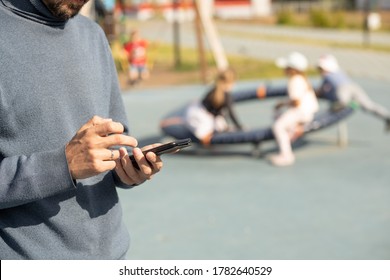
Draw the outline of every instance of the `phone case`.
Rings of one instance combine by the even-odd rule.
[[[176,150],[179,150],[183,148],[191,146],[191,141],[190,137],[185,139],[181,139],[177,140],[167,143],[161,145],[144,151],[142,152],[145,154],[149,152],[152,152],[159,156],[163,154],[172,152]],[[133,155],[132,156],[131,154],[130,159],[135,168],[139,169],[139,167]]]

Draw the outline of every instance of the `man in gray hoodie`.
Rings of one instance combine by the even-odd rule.
[[[120,93],[116,73],[109,46],[104,34],[98,25],[77,13],[88,0],[0,0],[0,259],[124,259],[129,246],[129,235],[122,219],[122,212],[116,187],[130,188],[143,182],[162,168],[162,161],[153,152],[144,156],[139,148],[134,148],[133,152],[140,169],[134,169],[124,146],[137,147],[137,140],[128,135],[127,119]]]

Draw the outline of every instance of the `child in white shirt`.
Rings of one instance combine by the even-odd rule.
[[[318,102],[315,93],[307,79],[304,73],[308,67],[308,62],[305,56],[298,52],[294,52],[285,58],[279,58],[276,62],[277,66],[284,69],[286,74],[288,77],[288,86],[287,90],[289,98],[279,103],[275,106],[276,111],[284,107],[288,107],[275,121],[272,128],[275,138],[279,147],[280,153],[271,156],[270,159],[271,163],[277,166],[285,166],[292,165],[295,161],[295,157],[292,151],[291,143],[291,139],[296,131],[300,129],[305,124],[313,120],[315,114],[319,108]]]

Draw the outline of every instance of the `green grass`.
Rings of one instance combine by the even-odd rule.
[[[172,45],[158,42],[151,42],[149,46],[148,52],[149,68],[180,74],[187,72],[188,73],[194,73],[194,78],[186,81],[190,83],[195,83],[199,82],[199,71],[200,67],[199,56],[197,50],[190,48],[180,48],[181,65],[177,66],[174,65],[174,53]],[[280,78],[284,77],[284,71],[276,66],[274,61],[266,60],[261,60],[239,55],[228,55],[227,57],[230,67],[234,69],[237,74],[237,80],[246,80],[267,79]],[[216,64],[210,51],[206,51],[206,60],[208,72],[208,82],[212,81],[217,70]],[[120,66],[119,58],[117,53],[113,50],[113,55],[116,62],[118,72],[123,71]],[[310,76],[318,75],[315,69],[309,69],[307,74]]]
[[[197,50],[190,48],[186,48],[182,47],[180,50],[180,54],[181,62],[180,66],[174,67],[174,53],[172,45],[154,42],[150,46],[148,55],[153,67],[157,67],[165,69],[168,71],[184,72],[199,71],[200,66],[199,57]],[[258,60],[244,56],[234,55],[228,55],[227,57],[229,64],[237,73],[239,79],[245,79],[243,80],[251,79],[283,77],[283,71],[275,66],[273,61]],[[210,69],[216,69],[216,64],[210,51],[206,51],[205,55],[207,67]]]

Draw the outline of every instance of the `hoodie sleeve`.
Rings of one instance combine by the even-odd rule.
[[[13,207],[51,196],[75,188],[73,181],[70,175],[65,155],[65,147],[56,150],[40,152],[29,155],[14,156],[1,159],[0,166],[0,209]]]

